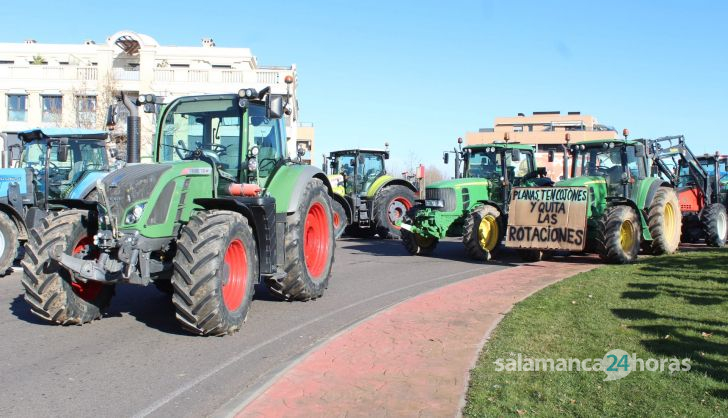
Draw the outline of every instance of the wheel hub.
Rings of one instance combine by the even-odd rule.
[[[390,202],[388,209],[388,218],[390,223],[394,225],[404,217],[406,213],[412,206],[411,202],[407,199],[402,197],[397,197]]]

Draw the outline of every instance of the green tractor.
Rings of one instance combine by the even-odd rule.
[[[389,159],[388,143],[384,150],[366,149],[352,149],[331,152],[327,158],[324,154],[324,170],[331,170],[328,177],[333,187],[335,197],[332,203],[334,211],[334,225],[337,239],[346,231],[351,235],[363,238],[370,238],[376,235],[383,239],[400,237],[400,229],[397,225],[407,211],[413,207],[418,191],[417,187],[406,180],[392,177],[385,171],[385,160]]]
[[[199,335],[226,335],[238,330],[246,318],[256,284],[262,282],[273,296],[289,301],[321,298],[330,278],[335,246],[332,222],[331,189],[327,176],[316,168],[294,162],[287,157],[284,112],[289,95],[274,95],[268,87],[258,92],[248,88],[237,93],[180,97],[164,107],[160,114],[153,151],[154,164],[127,164],[98,183],[98,203],[68,201],[72,209],[54,213],[30,234],[24,266],[25,298],[33,313],[55,324],[82,324],[101,317],[119,283],[146,285],[154,283],[159,289],[171,293],[177,319],[186,330]]]
[[[506,143],[470,145],[455,151],[456,178],[431,184],[426,187],[426,198],[408,212],[401,224],[403,245],[411,255],[428,255],[432,253],[441,238],[448,237],[461,237],[468,257],[478,260],[488,260],[501,249],[508,212],[508,202],[511,187],[530,185],[548,186],[553,183],[546,176],[545,168],[536,168],[534,154],[536,149],[531,145]],[[448,164],[450,151],[443,155],[444,162]],[[458,170],[463,162],[463,176]]]
[[[663,179],[654,170],[660,170],[659,166],[653,164],[653,156],[649,153],[649,140],[627,140],[628,131],[624,130],[624,139],[584,141],[570,145],[570,153],[573,160],[570,178],[557,182],[549,194],[553,196],[572,194],[578,196],[568,190],[582,190],[585,198],[585,219],[574,216],[570,219],[584,226],[573,235],[581,238],[576,242],[584,251],[598,254],[605,262],[621,264],[633,262],[641,249],[654,255],[675,253],[679,245],[682,219],[677,193],[669,181]],[[550,251],[565,235],[558,232],[550,233],[555,227],[547,222],[532,228],[525,240],[528,248],[533,251]],[[509,248],[515,231],[522,226],[509,224],[506,243]],[[568,155],[564,154],[564,165],[568,166]],[[549,227],[549,233],[538,235]],[[515,248],[523,249],[524,245],[516,245]],[[514,194],[523,191],[515,189]],[[550,219],[545,215],[541,219]]]

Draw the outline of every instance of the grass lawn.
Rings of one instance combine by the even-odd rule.
[[[647,258],[628,266],[606,266],[570,278],[543,290],[515,306],[493,333],[472,373],[464,416],[555,415],[601,416],[728,416],[728,249],[719,250],[687,252],[678,255]],[[600,359],[611,349],[621,349],[642,359],[690,358],[691,371],[685,372],[633,372],[620,380],[602,381],[607,375],[602,371],[558,372],[496,371],[495,360],[521,357],[533,359],[557,358]]]

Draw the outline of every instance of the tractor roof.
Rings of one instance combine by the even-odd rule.
[[[105,140],[109,134],[105,131],[74,128],[35,128],[17,133],[19,138],[24,141],[29,141],[39,139],[62,138],[84,139],[93,140]]]
[[[509,143],[509,144],[498,142],[500,143],[478,144],[468,145],[463,148],[468,149],[479,149],[488,147],[503,148],[517,149],[524,150],[534,150],[535,145],[527,144]]]
[[[604,143],[613,143],[621,145],[632,145],[642,143],[636,140],[616,139],[604,139],[602,140],[594,140],[582,141],[571,144],[572,145],[582,145],[589,146],[600,145]]]
[[[362,153],[362,152],[371,153],[383,154],[389,152],[383,149],[376,149],[360,148],[362,149],[356,148],[358,149],[339,150],[330,152],[331,155],[347,154]]]

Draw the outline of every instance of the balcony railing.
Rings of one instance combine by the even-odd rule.
[[[0,66],[0,78],[22,79],[43,80],[79,80],[94,81],[98,79],[98,67],[64,66],[34,65],[12,65],[10,66]]]
[[[140,80],[140,73],[138,69],[116,68],[116,66],[113,70],[113,76],[115,80],[126,81],[136,81]]]
[[[276,71],[257,71],[257,82],[261,84],[278,84],[280,77],[280,72]]]

